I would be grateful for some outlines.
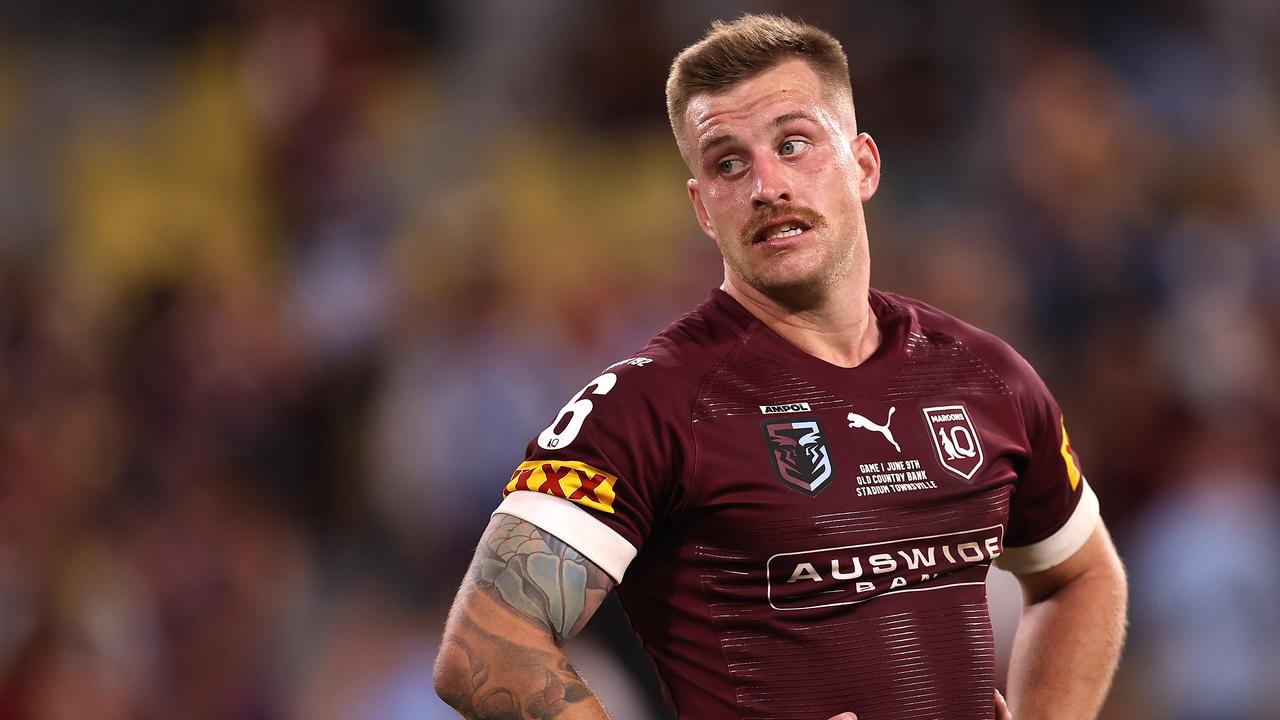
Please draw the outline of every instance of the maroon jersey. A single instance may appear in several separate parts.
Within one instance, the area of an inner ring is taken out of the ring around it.
[[[1074,554],[1095,527],[1099,510],[1068,441],[1059,408],[1033,369],[1005,343],[916,300],[872,290],[870,298],[884,341],[858,368],[840,368],[800,351],[776,334],[718,289],[709,300],[662,332],[636,355],[607,369],[580,391],[534,441],[508,484],[499,512],[518,516],[563,539],[612,575],[632,625],[655,663],[671,703],[681,718],[821,718],[852,710],[863,720],[993,717],[994,651],[984,582],[992,561],[1017,573],[1047,569]]]

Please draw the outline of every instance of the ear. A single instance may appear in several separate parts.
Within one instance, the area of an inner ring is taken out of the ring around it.
[[[687,182],[688,193],[696,215],[699,224],[704,233],[714,241],[716,238],[709,219],[709,215],[702,201],[699,191],[699,184],[696,179],[690,178]]]
[[[874,195],[880,182],[881,166],[880,154],[873,138],[865,132],[857,135],[851,143],[851,148],[861,171],[859,185],[860,197],[863,202],[870,200]]]

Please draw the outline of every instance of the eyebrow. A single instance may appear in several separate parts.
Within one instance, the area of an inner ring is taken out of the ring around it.
[[[804,120],[817,124],[817,120],[808,114],[800,111],[796,111],[783,114],[775,118],[771,123],[771,127],[777,127],[794,120]]]
[[[773,119],[770,124],[770,128],[775,128],[795,120],[805,120],[816,124],[817,120],[808,114],[803,112],[796,111],[783,114]],[[699,156],[704,156],[712,149],[718,146],[731,142],[736,139],[734,135],[727,134],[715,136],[703,143],[699,150]]]
[[[728,143],[734,140],[736,136],[724,134],[713,137],[702,144],[699,150],[699,156],[703,157],[711,150],[717,146]]]

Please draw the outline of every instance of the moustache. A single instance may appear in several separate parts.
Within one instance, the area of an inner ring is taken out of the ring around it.
[[[810,229],[825,227],[827,223],[824,216],[815,210],[804,206],[785,204],[783,205],[770,205],[757,212],[749,221],[743,229],[741,235],[742,244],[749,246],[754,243],[760,233],[767,227],[778,222],[781,218],[794,218],[805,225]]]

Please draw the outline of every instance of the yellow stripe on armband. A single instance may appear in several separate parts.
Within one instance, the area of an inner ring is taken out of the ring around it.
[[[608,513],[614,513],[613,504],[616,497],[614,487],[617,477],[581,462],[573,461],[525,461],[514,471],[504,491],[504,496],[516,491],[526,490],[558,497]]]
[[[1070,485],[1073,491],[1077,489],[1080,483],[1081,477],[1081,472],[1076,462],[1067,431],[1065,427],[1065,418],[1061,418],[1062,440],[1060,451],[1063,458],[1066,464]]]

